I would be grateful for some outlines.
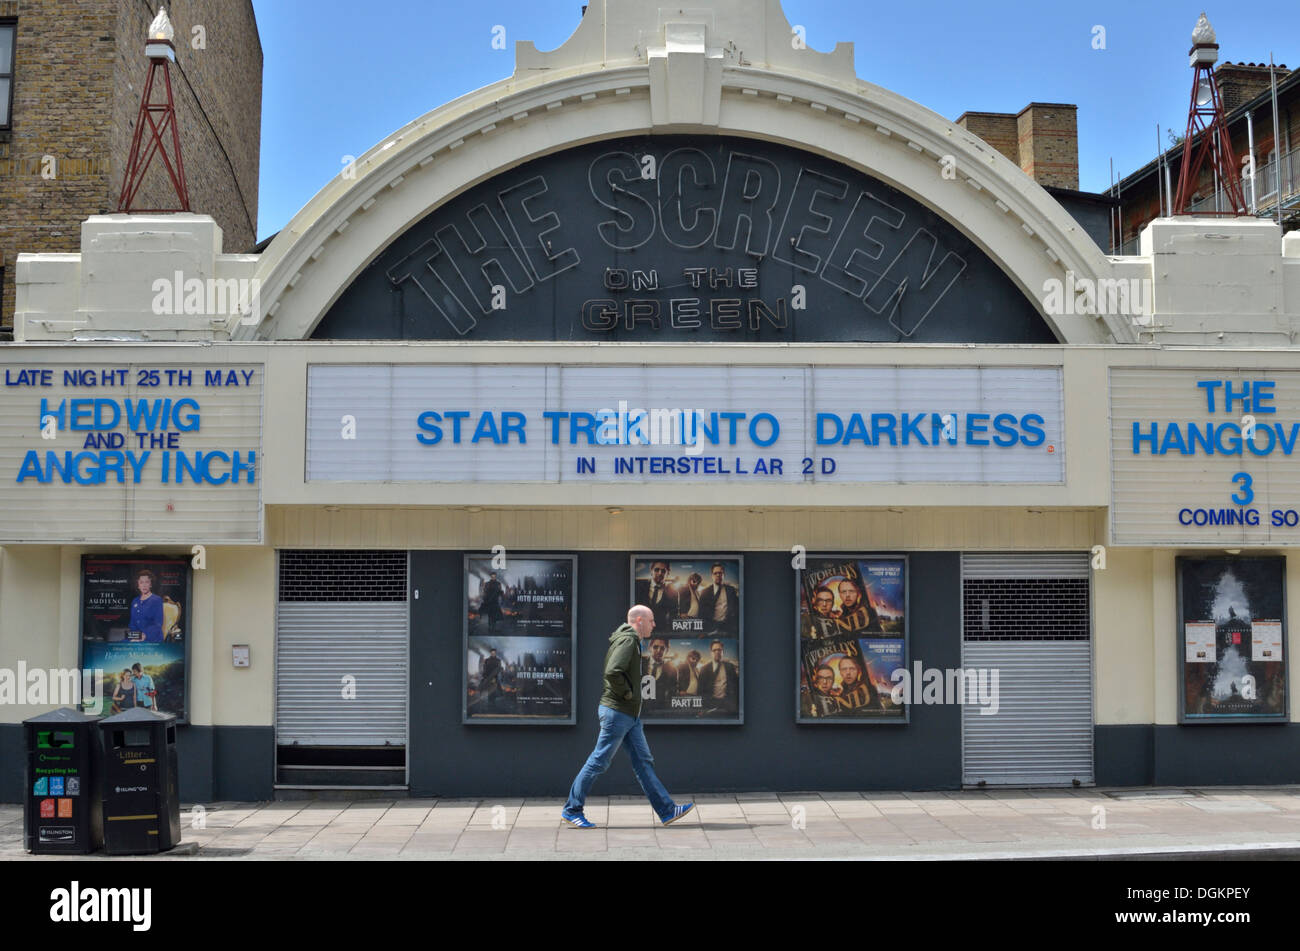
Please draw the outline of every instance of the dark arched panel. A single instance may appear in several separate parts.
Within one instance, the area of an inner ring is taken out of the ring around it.
[[[585,340],[663,342],[888,342],[1053,343],[1057,340],[1032,303],[974,242],[934,211],[867,175],[812,153],[759,141],[725,137],[655,136],[604,141],[548,155],[486,181],[439,208],[396,240],[348,288],[316,328],[313,339],[500,340]]]

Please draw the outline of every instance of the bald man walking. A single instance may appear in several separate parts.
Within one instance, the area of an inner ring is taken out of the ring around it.
[[[599,708],[600,732],[595,748],[573,782],[562,816],[564,821],[578,828],[594,828],[583,812],[588,792],[595,779],[607,769],[615,752],[625,743],[637,779],[663,825],[670,825],[692,810],[694,804],[676,805],[654,772],[653,760],[639,717],[641,702],[641,641],[650,637],[655,625],[653,612],[648,606],[636,605],[628,612],[627,622],[612,633],[605,663],[604,686]]]

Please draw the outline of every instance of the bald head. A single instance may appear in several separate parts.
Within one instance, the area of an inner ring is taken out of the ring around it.
[[[643,639],[649,637],[654,628],[654,615],[649,607],[642,605],[635,605],[629,611],[627,617],[627,623],[637,631],[639,637]]]

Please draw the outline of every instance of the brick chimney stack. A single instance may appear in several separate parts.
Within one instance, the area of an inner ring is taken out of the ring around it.
[[[1215,70],[1215,79],[1222,97],[1225,112],[1229,113],[1270,89],[1270,71],[1267,64],[1241,63],[1224,62]],[[1289,73],[1284,63],[1276,67],[1277,78],[1280,83]]]
[[[1016,164],[1040,185],[1078,190],[1079,180],[1077,132],[1077,105],[1035,102],[1028,105],[1019,114],[967,112],[956,120],[958,125],[983,139]]]

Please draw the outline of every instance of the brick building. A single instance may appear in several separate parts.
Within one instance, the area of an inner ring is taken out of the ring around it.
[[[148,26],[158,10],[151,0],[0,0],[0,339],[11,339],[15,300],[14,263],[19,252],[74,252],[80,248],[82,221],[93,215],[115,212],[148,67],[143,48]],[[261,107],[262,51],[251,0],[171,0],[166,6],[176,28],[177,60],[171,72],[192,209],[212,216],[224,232],[226,248],[250,251],[256,243]],[[168,200],[166,174],[154,167],[140,194],[139,205],[152,208]]]
[[[1284,231],[1300,227],[1300,70],[1288,70],[1285,64],[1276,65],[1279,134],[1274,130],[1270,68],[1267,64],[1223,62],[1215,72],[1234,154],[1240,163],[1253,154],[1255,169],[1254,178],[1242,173],[1241,180],[1244,198],[1253,214],[1276,220],[1280,201]],[[1184,147],[1181,143],[1121,180],[1112,192],[1119,201],[1121,218],[1116,222],[1117,239],[1113,253],[1137,254],[1139,233],[1154,219],[1169,215],[1177,191]],[[1229,207],[1210,163],[1205,162],[1193,197],[1192,210],[1204,212]]]

